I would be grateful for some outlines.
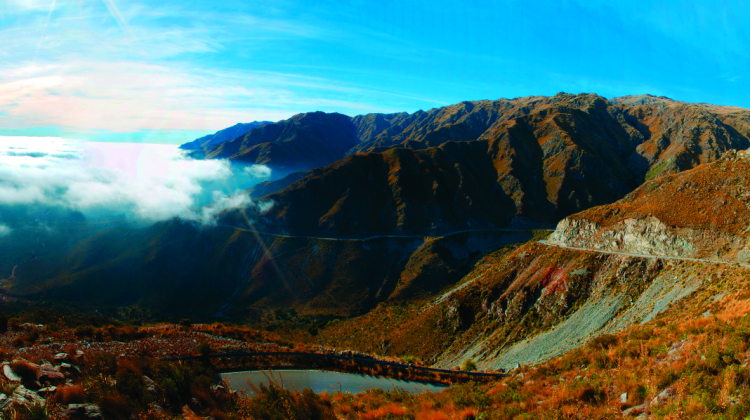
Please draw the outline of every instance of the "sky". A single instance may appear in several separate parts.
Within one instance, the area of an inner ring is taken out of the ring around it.
[[[63,0],[0,0],[0,136],[53,136],[96,141],[182,143],[240,122],[285,119],[297,113],[320,110],[348,114],[425,110],[468,100],[511,98],[521,96],[592,92],[608,97],[648,93],[685,101],[750,107],[750,48],[750,5],[737,1],[535,1],[328,1]]]

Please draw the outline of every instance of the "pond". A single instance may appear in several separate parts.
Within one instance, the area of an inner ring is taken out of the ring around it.
[[[277,380],[281,377],[285,388],[300,391],[306,388],[310,388],[317,393],[325,391],[333,392],[337,390],[350,393],[360,393],[370,388],[378,388],[391,391],[395,386],[414,394],[421,393],[426,391],[437,392],[446,389],[448,385],[425,383],[347,373],[315,370],[284,370],[271,372]],[[257,385],[261,383],[268,384],[269,371],[247,371],[220,374],[226,380],[233,391],[246,390],[248,397],[256,394],[247,383],[248,379],[252,383]]]

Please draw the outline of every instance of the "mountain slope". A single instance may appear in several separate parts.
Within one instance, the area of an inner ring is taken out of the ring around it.
[[[630,172],[641,181],[647,176],[651,177],[663,173],[672,173],[715,160],[725,151],[731,149],[744,149],[750,146],[750,110],[704,104],[691,104],[649,95],[630,96],[608,100],[593,94],[574,95],[562,93],[551,97],[538,96],[490,101],[473,101],[411,114],[370,114],[352,118],[360,134],[360,143],[350,152],[379,151],[392,147],[405,147],[420,149],[439,145],[447,141],[472,141],[488,135],[493,126],[522,119],[537,119],[556,114],[573,114],[570,123],[576,125],[575,112],[583,112],[594,116],[596,120],[576,129],[585,130],[594,127],[607,130],[599,135],[603,141],[621,143],[621,152],[629,154],[624,160]]]
[[[239,123],[235,125],[216,132],[216,133],[199,138],[193,141],[181,145],[180,148],[184,150],[194,150],[214,146],[223,142],[232,140],[247,133],[253,129],[271,123],[268,121],[256,121],[249,123]]]
[[[593,208],[571,216],[561,222],[545,244],[530,242],[510,251],[489,253],[451,290],[407,308],[382,305],[367,314],[324,329],[316,339],[322,344],[336,343],[363,351],[373,351],[396,356],[411,354],[439,367],[453,367],[470,358],[486,369],[511,369],[520,364],[535,364],[558,357],[602,335],[616,334],[630,327],[666,317],[683,320],[718,312],[730,314],[747,312],[750,266],[736,264],[736,260],[746,262],[750,211],[745,201],[750,195],[746,190],[750,161],[746,154],[729,152],[717,161],[680,174],[667,176],[650,181],[617,203]],[[631,252],[650,253],[658,257],[630,256]]]
[[[619,98],[612,101],[590,94],[573,95],[559,94],[554,97],[531,97],[512,100],[468,102],[423,113],[357,116],[353,120],[360,135],[369,138],[352,150],[383,150],[355,153],[332,165],[307,173],[298,173],[282,182],[265,185],[252,193],[276,203],[269,213],[254,216],[263,230],[325,236],[362,236],[384,234],[438,234],[457,230],[519,226],[551,226],[568,215],[594,206],[613,202],[649,179],[661,174],[676,173],[716,159],[725,151],[748,148],[750,112],[746,110],[684,103],[648,96]],[[244,209],[224,214],[225,223],[243,223]]]
[[[343,157],[347,151],[357,144],[357,137],[355,128],[348,117],[336,113],[328,114],[321,112],[297,114],[289,119],[261,126],[233,140],[202,148],[193,152],[191,156],[199,158],[223,158],[245,163],[263,164],[283,173],[307,170],[330,164]]]
[[[352,316],[364,313],[382,301],[429,296],[454,282],[470,269],[471,262],[487,250],[530,239],[530,232],[460,234],[444,238],[386,238],[345,241],[310,238],[278,237],[222,227],[205,227],[173,220],[142,229],[117,228],[104,230],[64,251],[19,264],[14,279],[5,282],[10,296],[23,299],[69,301],[90,305],[120,306],[137,305],[163,313],[174,313],[205,317],[218,314],[236,319],[254,318],[277,308],[296,308],[300,313],[331,316]],[[430,274],[438,275],[437,279],[428,280]]]
[[[549,239],[552,244],[610,251],[735,261],[745,263],[750,262],[750,249],[747,245],[748,231],[747,227],[750,220],[750,157],[747,152],[737,152],[729,151],[718,161],[678,174],[661,177],[648,182],[616,203],[576,214],[560,222],[556,233]]]

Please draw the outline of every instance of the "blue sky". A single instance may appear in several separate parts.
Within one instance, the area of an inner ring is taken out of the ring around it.
[[[212,1],[46,0],[0,0],[0,135],[62,136],[104,141],[140,141],[180,143],[239,122],[283,119],[299,112],[319,110],[353,115],[371,112],[417,111],[469,100],[590,91],[607,97],[649,93],[686,101],[750,107],[750,90],[746,72],[750,67],[750,30],[743,23],[750,20],[750,8],[740,2],[539,1],[458,2],[452,1],[397,2]]]

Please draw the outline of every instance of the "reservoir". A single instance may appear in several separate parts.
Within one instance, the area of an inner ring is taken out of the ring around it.
[[[386,390],[391,390],[395,387],[401,388],[411,393],[416,394],[426,392],[438,392],[448,388],[448,385],[424,383],[347,373],[315,370],[283,370],[272,372],[274,378],[278,381],[280,376],[286,389],[301,391],[306,388],[310,388],[316,393],[341,391],[351,393],[360,393],[371,388],[378,388]],[[227,381],[233,391],[245,390],[248,396],[252,397],[256,394],[247,383],[248,379],[252,383],[257,385],[261,383],[268,385],[268,377],[271,373],[267,371],[248,371],[242,372],[222,373],[221,377]]]

